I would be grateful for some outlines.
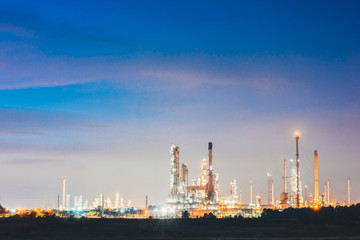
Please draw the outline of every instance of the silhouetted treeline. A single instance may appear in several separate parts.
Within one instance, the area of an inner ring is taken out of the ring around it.
[[[360,204],[356,204],[358,205],[354,205],[347,207],[340,206],[334,207],[323,207],[317,210],[310,208],[301,208],[297,209],[293,208],[289,208],[282,210],[264,209],[261,219],[305,219],[303,220],[310,219],[319,219],[334,218],[338,218],[352,220],[360,220]]]

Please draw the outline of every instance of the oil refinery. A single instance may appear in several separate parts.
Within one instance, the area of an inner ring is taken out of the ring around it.
[[[172,145],[170,151],[171,156],[170,161],[170,193],[167,202],[167,207],[176,211],[181,211],[186,210],[192,213],[191,216],[202,216],[206,213],[211,213],[217,210],[219,199],[219,191],[218,174],[213,172],[212,161],[212,143],[209,141],[208,148],[208,169],[205,158],[201,161],[200,175],[197,181],[192,181],[192,185],[189,185],[188,178],[188,168],[186,164],[182,164],[180,169],[180,161],[179,157],[180,149],[177,145]]]
[[[253,195],[253,181],[249,180],[249,203],[242,202],[242,191],[238,189],[236,178],[232,178],[229,184],[230,194],[221,197],[219,190],[219,173],[213,169],[213,143],[209,141],[207,149],[209,158],[200,160],[200,172],[197,179],[189,180],[189,173],[188,164],[180,162],[180,147],[172,144],[170,148],[170,179],[169,193],[164,204],[153,206],[148,206],[148,196],[146,196],[146,203],[144,208],[133,208],[130,200],[125,200],[119,193],[115,193],[112,199],[108,196],[100,194],[91,202],[83,199],[82,195],[73,196],[73,202],[66,190],[66,178],[62,177],[62,194],[57,196],[57,209],[49,210],[49,207],[42,211],[40,209],[30,210],[38,215],[52,212],[61,217],[75,216],[100,217],[143,218],[172,218],[181,217],[185,212],[192,218],[211,216],[219,218],[232,217],[256,218],[261,216],[264,209],[276,209],[281,211],[288,208],[312,208],[316,210],[322,207],[351,206],[351,198],[350,176],[347,180],[347,201],[339,204],[332,195],[329,176],[324,184],[324,191],[320,194],[319,183],[319,177],[318,150],[313,151],[314,174],[314,193],[308,192],[308,187],[301,178],[299,142],[300,133],[295,131],[295,159],[283,159],[278,163],[282,165],[282,193],[277,198],[274,189],[274,180],[271,173],[267,172],[267,195],[266,205],[263,203],[261,193]],[[0,204],[3,217],[18,214],[24,214],[29,211],[22,207],[15,210],[4,209]]]
[[[325,184],[323,193],[319,193],[319,182],[318,151],[314,149],[314,193],[308,193],[308,185],[303,184],[301,177],[299,145],[300,131],[295,131],[295,160],[289,158],[289,171],[287,171],[286,159],[282,159],[282,191],[279,198],[275,197],[274,188],[274,182],[270,173],[268,173],[268,180],[267,205],[261,203],[262,196],[257,194],[254,202],[252,181],[250,181],[250,201],[247,205],[241,202],[241,191],[238,195],[237,184],[236,179],[232,179],[230,183],[230,196],[220,196],[219,189],[219,174],[213,171],[213,142],[208,142],[208,160],[204,159],[201,161],[199,177],[190,184],[188,178],[188,166],[184,163],[180,164],[180,147],[173,144],[170,149],[170,189],[163,216],[172,217],[180,216],[186,210],[191,217],[201,217],[205,215],[213,214],[217,217],[232,217],[236,216],[249,217],[257,217],[261,216],[262,209],[266,208],[275,209],[298,208],[309,207],[315,209],[325,206],[347,206],[351,205],[350,196],[350,177],[348,178],[347,193],[348,191],[347,201],[341,204],[337,203],[335,199],[330,197],[330,177]]]

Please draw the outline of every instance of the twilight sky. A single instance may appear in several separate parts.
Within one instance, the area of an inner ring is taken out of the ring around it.
[[[90,202],[101,192],[113,198],[116,191],[139,207],[145,205],[145,195],[149,195],[150,205],[163,203],[169,191],[169,150],[172,142],[180,147],[180,161],[189,164],[189,179],[198,178],[201,159],[207,156],[207,141],[214,143],[214,170],[219,173],[221,194],[226,196],[230,190],[229,180],[235,178],[243,194],[243,202],[249,202],[249,181],[254,180],[254,193],[261,193],[266,203],[267,171],[273,175],[276,197],[281,193],[282,159],[295,158],[294,130],[301,131],[300,144],[301,174],[303,182],[313,193],[313,150],[319,150],[320,191],[327,179],[331,178],[331,194],[340,202],[346,200],[348,175],[352,180],[352,202],[360,202],[359,154],[360,112],[360,1],[127,1],[27,1],[1,0],[0,8],[0,203],[8,207],[55,207],[63,176],[67,177],[67,188],[72,200],[75,195],[81,195]]]

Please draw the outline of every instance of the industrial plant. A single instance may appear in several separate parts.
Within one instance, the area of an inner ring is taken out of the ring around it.
[[[180,148],[173,144],[170,151],[171,155],[170,164],[170,193],[167,202],[168,207],[177,210],[185,210],[193,212],[197,216],[216,211],[218,206],[219,198],[219,191],[218,174],[213,172],[212,161],[212,143],[209,141],[208,148],[208,169],[205,158],[201,161],[200,176],[197,180],[192,181],[192,185],[189,185],[188,176],[188,166],[183,163],[180,169],[180,161],[179,157],[180,153]]]
[[[282,184],[282,191],[279,198],[275,197],[274,188],[274,182],[270,173],[268,173],[268,183],[267,204],[261,202],[262,196],[256,195],[254,202],[252,181],[250,181],[250,201],[247,205],[241,202],[241,190],[239,195],[235,178],[230,181],[230,196],[220,196],[219,191],[219,174],[213,171],[213,142],[208,142],[208,162],[205,158],[201,161],[199,177],[189,183],[188,170],[188,166],[184,163],[180,164],[180,147],[173,144],[170,149],[170,189],[168,197],[166,201],[165,215],[174,217],[179,216],[185,211],[192,217],[200,217],[211,214],[217,217],[232,217],[236,216],[249,217],[257,217],[261,216],[262,209],[267,208],[274,209],[299,208],[310,207],[316,209],[325,206],[334,206],[343,205],[347,206],[351,205],[350,196],[350,176],[348,180],[347,192],[348,191],[347,201],[341,204],[337,203],[335,199],[330,197],[330,177],[325,184],[323,193],[319,193],[318,151],[314,149],[314,193],[308,194],[308,185],[303,184],[301,177],[299,147],[300,131],[295,131],[295,160],[289,159],[289,174],[287,174],[286,166],[287,159],[282,160],[283,169]]]
[[[111,200],[109,196],[101,194],[91,202],[83,199],[82,195],[72,196],[73,200],[70,200],[70,196],[66,191],[66,178],[62,177],[62,194],[58,194],[57,209],[46,209],[42,211],[38,209],[33,210],[39,215],[51,212],[61,217],[75,216],[98,217],[147,218],[170,218],[181,217],[185,212],[190,217],[195,218],[209,216],[220,218],[229,217],[235,217],[254,218],[261,217],[264,209],[283,210],[289,208],[307,208],[318,209],[322,207],[351,206],[351,197],[350,176],[347,180],[347,200],[342,203],[337,202],[331,195],[330,178],[324,183],[324,191],[320,194],[319,179],[318,151],[314,150],[313,156],[314,166],[314,193],[308,193],[308,185],[304,183],[301,177],[299,144],[300,134],[297,130],[295,134],[295,159],[282,159],[282,191],[277,198],[274,189],[274,180],[271,173],[267,172],[267,203],[262,202],[262,197],[260,193],[253,195],[253,181],[249,181],[249,203],[242,202],[242,191],[238,189],[237,182],[234,177],[230,182],[230,195],[221,196],[219,190],[219,174],[213,169],[213,143],[209,142],[207,147],[208,157],[201,160],[199,174],[197,178],[190,181],[188,165],[180,160],[180,147],[172,143],[170,149],[170,179],[169,193],[164,204],[149,206],[147,195],[144,208],[133,208],[130,200],[125,200],[119,193],[115,193]],[[5,208],[3,217],[18,214],[25,214],[30,211],[23,208],[9,210]],[[287,162],[289,163],[287,172]]]

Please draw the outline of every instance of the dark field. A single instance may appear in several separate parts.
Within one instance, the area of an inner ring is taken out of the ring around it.
[[[62,239],[360,239],[360,222],[352,220],[329,218],[325,220],[299,220],[241,219],[174,219],[168,220],[146,219],[69,219],[47,218],[28,219],[21,218],[17,219],[0,219],[0,239]]]

